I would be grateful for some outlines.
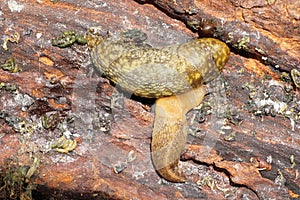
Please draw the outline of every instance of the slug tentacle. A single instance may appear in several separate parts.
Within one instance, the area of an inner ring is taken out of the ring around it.
[[[137,96],[149,98],[157,98],[156,105],[154,126],[152,142],[152,159],[155,167],[159,174],[169,181],[178,182],[184,182],[186,179],[178,166],[180,155],[185,145],[188,127],[186,122],[185,115],[188,111],[199,104],[205,94],[203,83],[208,82],[217,77],[227,61],[229,57],[230,51],[226,44],[216,39],[210,38],[206,38],[196,39],[186,43],[159,48],[154,48],[142,43],[145,38],[144,34],[135,39],[124,34],[122,35],[128,38],[116,40],[111,37],[102,38],[96,42],[91,41],[91,50],[91,58],[96,68],[110,80],[124,90]],[[135,30],[133,35],[139,35]]]

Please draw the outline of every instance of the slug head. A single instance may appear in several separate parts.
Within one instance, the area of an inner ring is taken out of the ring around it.
[[[207,42],[211,44],[209,45],[211,49],[212,56],[217,67],[219,71],[221,71],[228,60],[229,59],[230,51],[229,47],[224,43],[219,40],[212,38],[207,38]]]
[[[218,76],[224,67],[228,59],[230,54],[230,50],[226,44],[221,41],[217,39],[211,38],[199,38],[199,39],[192,41],[188,47],[188,45],[182,46],[180,50],[180,54],[186,58],[187,62],[194,66],[204,82],[209,82]],[[193,78],[194,74],[190,73],[191,78],[190,83],[194,88],[200,86],[195,78]]]

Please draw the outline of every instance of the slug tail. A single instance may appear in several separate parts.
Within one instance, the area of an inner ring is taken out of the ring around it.
[[[164,118],[156,117],[154,129],[152,139],[152,157],[153,163],[157,171],[161,176],[169,181],[174,182],[185,182],[186,179],[182,171],[178,166],[179,162],[180,155],[183,150],[186,140],[187,130],[187,126],[185,121],[175,122],[174,123],[169,119]]]
[[[161,98],[156,100],[155,116],[154,127],[152,137],[152,142],[151,146],[152,158],[153,163],[157,171],[161,176],[169,181],[174,182],[185,182],[186,178],[179,166],[179,162],[180,156],[184,148],[188,131],[188,126],[186,121],[185,114],[191,109],[200,103],[205,94],[205,90],[204,87],[200,87],[180,95]]]

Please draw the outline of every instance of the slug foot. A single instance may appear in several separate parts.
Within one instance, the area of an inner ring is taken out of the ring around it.
[[[169,181],[174,182],[185,182],[186,179],[182,171],[178,165],[180,156],[184,148],[188,131],[188,127],[185,115],[189,110],[196,106],[200,104],[206,92],[205,88],[203,86],[180,95],[168,97],[161,98],[156,101],[155,116],[154,127],[152,137],[151,149],[152,153],[152,160],[155,167],[157,171],[161,176]]]

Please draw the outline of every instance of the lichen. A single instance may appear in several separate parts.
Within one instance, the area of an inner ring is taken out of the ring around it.
[[[213,176],[207,175],[202,179],[197,181],[197,183],[196,183],[201,190],[206,186],[210,188],[210,190],[214,190],[214,188],[215,188],[223,193],[224,197],[226,198],[230,197],[234,195],[238,189],[237,187],[232,189],[226,188],[221,187],[217,182],[217,180],[212,177]]]
[[[296,69],[292,69],[291,72],[291,76],[294,83],[297,88],[300,88],[300,72]]]
[[[72,151],[76,148],[77,144],[77,141],[75,140],[66,138],[65,135],[63,135],[55,141],[51,146],[51,148],[56,150],[57,152],[64,153],[68,153]]]
[[[267,2],[269,5],[273,4],[276,0],[267,0]]]
[[[18,85],[14,84],[7,83],[1,82],[0,85],[0,90],[4,90],[12,93],[18,90]]]
[[[270,116],[274,117],[278,115],[290,119],[291,123],[291,128],[293,132],[300,118],[300,106],[297,102],[297,100],[295,97],[295,92],[291,89],[290,82],[286,83],[276,81],[272,80],[266,80],[263,84],[258,87],[250,84],[244,84],[243,88],[248,90],[249,99],[247,105],[248,112],[252,112],[256,116]]]
[[[194,15],[198,13],[199,12],[199,8],[194,5],[190,6],[189,7],[185,9],[185,13],[187,13],[189,15]]]
[[[82,45],[83,45],[87,43],[87,41],[84,36],[80,35],[77,34],[76,31],[72,30],[67,31],[63,32],[63,34],[57,37],[52,39],[52,44],[53,46],[57,46],[61,48],[63,48],[71,46],[75,43]]]
[[[136,159],[136,155],[135,155],[133,150],[131,150],[128,154],[126,159],[124,160],[126,161],[117,161],[117,164],[113,165],[113,169],[115,173],[119,174],[120,173],[126,169],[128,164],[132,162]]]
[[[45,129],[55,130],[54,129],[56,128],[60,121],[59,114],[57,113],[53,113],[49,115],[46,114],[42,115],[41,119],[42,125]]]
[[[1,68],[6,71],[8,71],[12,73],[16,73],[22,71],[15,62],[15,59],[13,58],[9,58],[11,59],[6,60],[4,64],[1,65]]]
[[[7,3],[9,8],[11,12],[21,12],[21,11],[24,7],[25,6],[13,0],[9,0]]]
[[[244,36],[246,37],[239,38],[237,42],[238,43],[233,44],[233,48],[234,47],[238,49],[240,49],[247,50],[248,48],[247,44],[250,42],[250,37]]]
[[[22,106],[21,110],[24,111],[26,111],[35,101],[35,99],[31,97],[27,94],[24,94],[17,92],[14,95],[14,99],[16,103],[17,103],[21,106]]]
[[[259,53],[263,55],[266,55],[265,51],[260,48],[255,47],[255,50]]]
[[[14,32],[14,34],[10,37],[5,37],[4,41],[2,45],[2,48],[7,51],[9,50],[8,45],[7,47],[8,43],[9,42],[14,43],[18,43],[20,38],[20,34],[18,32]]]

